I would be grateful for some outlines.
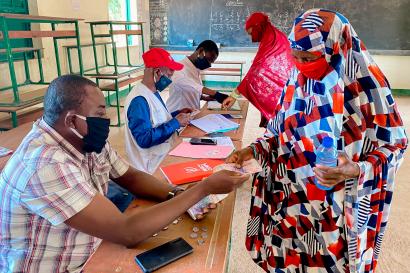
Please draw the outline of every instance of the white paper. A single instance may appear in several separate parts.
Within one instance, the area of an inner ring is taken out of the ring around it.
[[[217,101],[209,101],[208,104],[207,109],[214,110],[221,110],[222,104]],[[237,100],[235,102],[229,110],[231,110],[240,111],[241,109]]]
[[[203,131],[207,133],[218,132],[223,132],[233,130],[239,127],[239,124],[231,121],[223,116],[219,114],[210,114],[201,118],[193,120],[192,119],[190,123]]]

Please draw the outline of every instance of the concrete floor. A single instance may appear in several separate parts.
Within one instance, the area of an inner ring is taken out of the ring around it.
[[[410,175],[410,160],[405,160],[399,171],[395,182],[396,184],[389,224],[385,236],[381,254],[377,270],[378,273],[401,273],[410,272],[410,184],[407,175]],[[245,183],[237,192],[235,211],[233,216],[231,246],[228,271],[230,273],[256,273],[263,272],[250,258],[245,248],[244,243],[250,200],[250,183]],[[243,142],[244,146],[248,145],[263,134],[264,130],[258,127],[260,116],[259,112],[251,105],[248,114],[248,118],[246,122]],[[110,134],[110,143],[117,149],[119,153],[125,156],[123,141],[124,135],[124,126],[120,128],[112,128]],[[410,128],[410,98],[406,97],[396,98],[402,118],[406,128]],[[112,107],[109,114],[113,119],[115,116],[115,111]],[[161,95],[166,99],[168,95],[166,90]]]

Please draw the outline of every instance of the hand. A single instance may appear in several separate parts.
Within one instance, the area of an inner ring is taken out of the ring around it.
[[[340,154],[338,157],[338,167],[329,167],[320,165],[316,165],[316,166],[313,170],[318,182],[324,186],[329,187],[335,186],[337,184],[346,180],[347,179],[356,178],[360,175],[360,170],[359,165],[351,160],[344,154]]]
[[[186,113],[179,113],[175,118],[177,119],[181,127],[183,127],[189,124],[190,120],[190,114]]]
[[[189,113],[193,112],[193,109],[191,108],[182,108],[184,109],[180,109],[179,112],[180,113]]]
[[[205,179],[201,183],[205,188],[207,195],[212,194],[221,194],[228,193],[234,190],[241,185],[250,178],[250,175],[244,175],[237,172],[223,170],[215,173]]]
[[[246,161],[254,158],[254,156],[253,151],[251,147],[247,147],[247,148],[242,149],[231,154],[225,161],[227,163],[236,163],[236,167],[238,168],[242,167],[244,161]]]
[[[226,110],[232,107],[236,100],[235,98],[229,96],[229,97],[226,98],[222,103],[222,109]]]

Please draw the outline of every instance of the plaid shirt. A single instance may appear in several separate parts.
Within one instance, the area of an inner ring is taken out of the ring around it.
[[[101,239],[89,235],[67,226],[64,222],[87,206],[97,193],[106,195],[109,177],[116,178],[124,174],[128,168],[128,164],[107,144],[100,154],[93,153],[85,155],[79,152],[59,134],[41,119],[34,124],[33,128],[8,162],[0,176],[0,272],[75,272],[80,271],[86,261],[101,243]]]

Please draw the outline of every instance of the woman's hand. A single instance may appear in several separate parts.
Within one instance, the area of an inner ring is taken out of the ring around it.
[[[340,154],[338,157],[338,167],[329,167],[320,165],[316,165],[316,166],[313,170],[318,182],[322,185],[328,187],[336,186],[335,185],[348,179],[357,178],[360,173],[360,169],[359,165],[351,160],[344,154]]]
[[[242,166],[244,161],[250,160],[250,159],[254,158],[254,156],[253,151],[251,147],[247,147],[247,148],[242,149],[231,154],[225,161],[227,163],[235,163],[237,168],[243,167]]]

